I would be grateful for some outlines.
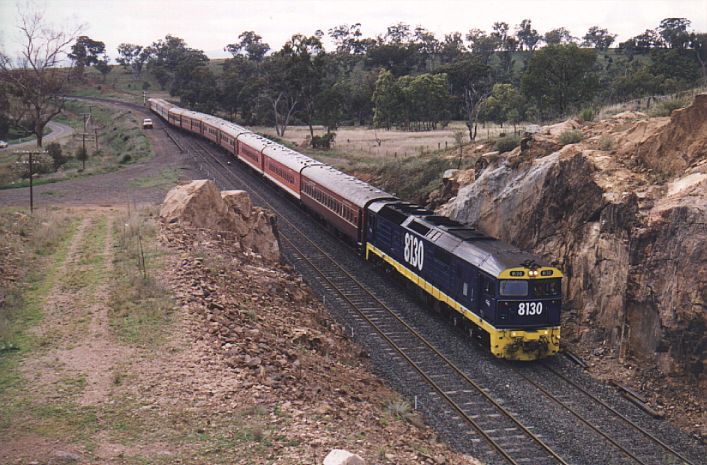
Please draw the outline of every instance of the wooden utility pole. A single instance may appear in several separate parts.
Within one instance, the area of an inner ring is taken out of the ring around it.
[[[91,109],[92,109],[89,105],[89,113],[83,113],[83,130],[80,134],[82,141],[82,149],[87,159],[88,153],[86,150],[86,141],[91,139],[95,137],[95,142],[96,152],[98,149],[98,141],[97,128],[93,127],[91,118],[92,116]],[[85,170],[85,158],[82,162],[82,170]]]
[[[34,166],[34,162],[33,155],[47,154],[47,151],[39,150],[31,150],[27,151],[18,151],[12,152],[19,156],[28,155],[29,180],[30,202],[30,213],[33,213],[33,184]],[[24,164],[23,160],[17,163]]]

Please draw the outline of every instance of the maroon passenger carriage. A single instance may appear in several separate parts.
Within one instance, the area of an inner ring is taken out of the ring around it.
[[[258,172],[262,174],[264,170],[263,165],[263,158],[262,151],[268,146],[276,143],[251,132],[243,134],[237,138],[237,157],[253,168]]]
[[[321,163],[307,156],[279,144],[274,143],[267,146],[262,150],[263,162],[263,173],[265,177],[269,179],[297,199],[301,199],[301,173],[304,168],[315,165],[321,165]]]
[[[316,213],[343,234],[361,246],[365,239],[365,208],[374,201],[383,199],[398,200],[397,198],[354,177],[341,172],[327,165],[319,164],[305,167],[302,171],[301,201],[308,208]]]
[[[376,200],[397,200],[397,198],[360,180],[321,163],[309,157],[254,133],[242,127],[213,116],[180,108],[159,99],[150,99],[150,108],[163,117],[166,110],[168,123],[204,137],[227,150],[290,195],[300,200],[302,204],[326,221],[345,236],[359,245],[363,244],[365,237],[365,210],[369,204]]]

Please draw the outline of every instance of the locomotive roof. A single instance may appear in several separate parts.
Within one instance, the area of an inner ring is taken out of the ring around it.
[[[289,168],[299,172],[307,166],[321,163],[303,154],[277,143],[270,144],[263,150],[263,154],[281,163]]]
[[[303,176],[313,181],[331,191],[345,198],[361,208],[365,208],[367,204],[376,199],[396,199],[396,197],[352,176],[343,173],[327,165],[321,164],[306,166],[302,172]]]
[[[471,226],[434,213],[415,204],[404,202],[387,202],[383,201],[372,204],[369,209],[389,220],[401,225],[421,235],[431,242],[455,256],[474,265],[492,276],[499,276],[501,272],[509,268],[521,266],[524,262],[533,261],[539,265],[544,266],[538,258],[507,243],[487,235]]]
[[[243,143],[259,151],[259,152],[269,145],[276,143],[264,137],[259,135],[252,132],[248,132],[243,134],[238,138],[239,142]]]

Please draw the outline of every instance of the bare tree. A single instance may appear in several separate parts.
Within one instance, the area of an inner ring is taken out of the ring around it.
[[[0,49],[0,81],[7,88],[10,99],[10,112],[14,123],[37,136],[37,145],[41,147],[44,129],[48,122],[62,111],[64,103],[61,95],[70,73],[65,69],[60,68],[68,47],[80,33],[82,26],[69,31],[54,27],[45,20],[44,13],[32,5],[23,8],[18,7],[19,29],[22,47],[16,58],[12,58],[6,51]]]

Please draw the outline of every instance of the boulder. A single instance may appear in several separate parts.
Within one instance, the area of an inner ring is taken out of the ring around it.
[[[707,157],[707,94],[700,94],[695,97],[693,104],[685,108],[673,111],[670,117],[670,121],[663,130],[656,132],[645,140],[638,148],[637,158],[653,170],[665,176],[673,176],[681,174],[697,161]]]
[[[220,191],[211,180],[196,180],[187,184],[174,187],[167,193],[160,210],[160,215],[163,220],[169,223],[177,222],[198,228],[226,231],[232,230],[235,225],[235,216],[229,213],[228,205],[222,200]]]
[[[249,195],[246,191],[240,190],[221,191],[221,197],[233,212],[245,219],[249,219],[252,211],[252,203]]]
[[[242,240],[242,244],[248,248],[259,254],[268,261],[278,261],[280,254],[279,243],[277,237],[276,218],[271,212],[259,208],[255,208],[249,219],[249,223],[250,232]]]
[[[365,461],[359,456],[345,450],[338,449],[334,449],[328,454],[324,460],[323,465],[365,465]]]
[[[574,119],[568,119],[566,121],[552,125],[544,126],[541,128],[540,133],[548,135],[557,137],[564,132],[577,129],[581,127],[582,125],[578,120]]]
[[[253,207],[248,193],[244,191],[228,191],[220,192],[214,183],[208,180],[198,180],[174,188],[169,191],[161,207],[160,215],[165,222],[172,223],[177,222],[187,226],[211,230],[221,233],[231,233],[241,249],[252,251],[261,255],[265,260],[274,262],[280,259],[280,251],[277,237],[276,218],[274,214],[264,209]]]

